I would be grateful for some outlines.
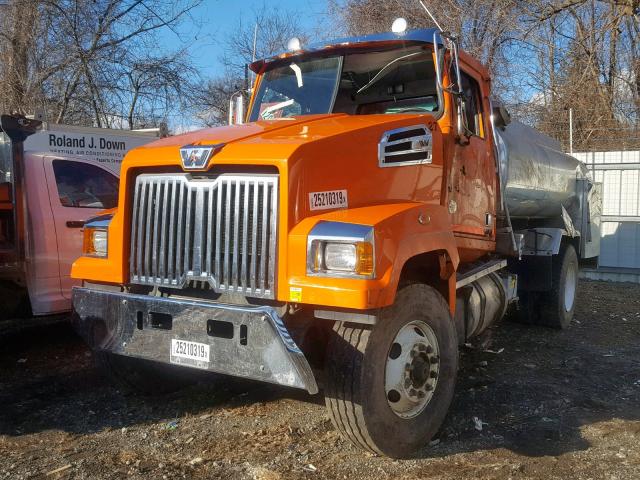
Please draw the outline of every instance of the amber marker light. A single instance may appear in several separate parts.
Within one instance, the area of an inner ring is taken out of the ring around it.
[[[374,251],[373,244],[366,242],[358,242],[356,245],[356,258],[357,258],[355,271],[358,275],[367,276],[373,276],[374,272]]]
[[[84,256],[97,257],[102,258],[107,257],[108,249],[108,228],[112,215],[103,215],[98,217],[88,220],[83,227],[83,249],[82,251]]]
[[[108,234],[106,229],[88,228],[85,227],[83,234],[83,255],[95,257],[106,257],[107,255]]]

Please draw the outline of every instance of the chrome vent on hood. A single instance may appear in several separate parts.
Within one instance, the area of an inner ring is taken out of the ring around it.
[[[392,167],[399,166],[432,163],[432,133],[426,125],[415,125],[385,132],[379,144],[378,152],[379,164],[380,167]]]

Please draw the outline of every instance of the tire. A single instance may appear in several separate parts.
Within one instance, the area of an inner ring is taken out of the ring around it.
[[[0,312],[0,320],[22,319],[31,318],[32,316],[30,301],[26,288],[19,287],[10,282],[0,282],[0,300],[2,303],[3,307]]]
[[[458,345],[456,331],[447,305],[443,297],[433,288],[422,284],[412,284],[400,290],[393,305],[383,310],[374,327],[341,322],[335,324],[327,349],[325,401],[330,418],[342,435],[357,446],[371,452],[397,458],[410,457],[427,444],[440,428],[452,400],[456,380],[458,361]],[[389,388],[391,384],[400,385],[413,379],[409,389]],[[408,395],[412,389],[416,395],[424,394],[414,405]],[[415,346],[398,350],[401,343]],[[400,364],[401,375],[392,374]],[[405,368],[412,365],[411,379]],[[412,337],[419,343],[405,342]]]
[[[507,317],[514,322],[527,325],[537,325],[540,314],[540,308],[538,298],[541,292],[529,292],[523,291],[518,294],[519,299],[518,300],[517,308],[513,308],[507,313]]]
[[[123,356],[97,350],[94,354],[95,362],[115,386],[127,393],[139,393],[145,395],[150,395],[170,393],[185,388],[196,381],[196,373],[185,368],[153,362],[147,360]]]
[[[519,292],[518,308],[511,311],[507,316],[513,321],[523,324],[544,326],[559,329],[565,329],[569,327],[573,317],[578,279],[579,266],[575,248],[570,244],[563,244],[558,255],[552,259],[552,290],[541,292],[529,292],[525,291]],[[568,308],[564,300],[569,298],[573,299]]]
[[[569,327],[574,314],[576,299],[578,280],[579,267],[577,255],[574,247],[570,244],[564,244],[558,257],[554,260],[552,268],[552,291],[542,293],[539,298],[540,311],[536,323],[542,325],[558,329],[565,329]]]

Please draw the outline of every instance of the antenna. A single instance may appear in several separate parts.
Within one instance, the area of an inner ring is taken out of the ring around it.
[[[431,13],[423,1],[424,0],[419,0],[420,5],[421,5],[426,12],[437,27],[441,32],[445,32],[444,31],[433,15]]]
[[[258,22],[257,20],[254,29],[253,43],[252,56],[252,63],[255,62],[256,58],[257,41],[258,33],[258,29],[259,27]],[[255,81],[255,74],[252,70],[251,75],[251,84],[247,87],[250,92],[252,88]]]

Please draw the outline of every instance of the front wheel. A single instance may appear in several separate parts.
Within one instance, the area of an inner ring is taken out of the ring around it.
[[[452,399],[457,372],[458,352],[456,332],[445,300],[436,290],[426,285],[414,284],[400,290],[393,306],[383,310],[376,325],[372,327],[345,323],[336,323],[327,351],[325,401],[333,424],[346,438],[359,447],[376,453],[398,458],[408,457],[427,444],[442,424]]]

